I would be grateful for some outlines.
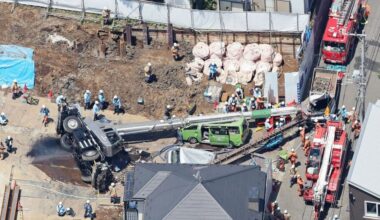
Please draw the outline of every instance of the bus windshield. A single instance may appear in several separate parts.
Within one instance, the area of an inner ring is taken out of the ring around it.
[[[332,42],[328,41],[325,41],[324,44],[324,49],[328,51],[335,52],[344,52],[345,50],[345,44],[341,43]]]

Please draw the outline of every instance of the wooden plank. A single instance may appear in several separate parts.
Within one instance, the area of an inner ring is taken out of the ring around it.
[[[17,185],[13,191],[12,199],[12,203],[10,209],[11,209],[10,212],[10,216],[9,220],[16,220],[17,215],[17,211],[19,199],[20,193],[20,187],[18,186]]]
[[[10,198],[10,195],[11,191],[9,186],[5,186],[5,188],[3,200],[1,214],[0,219],[3,220],[7,220],[8,207]]]

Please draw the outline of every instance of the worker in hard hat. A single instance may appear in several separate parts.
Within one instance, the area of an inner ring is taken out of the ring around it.
[[[120,98],[116,95],[113,98],[112,103],[114,107],[114,114],[118,114],[119,115],[122,111],[122,107]]]
[[[105,95],[103,90],[99,90],[98,96],[99,106],[100,110],[104,110],[106,107],[106,100]]]
[[[229,111],[229,106],[227,101],[226,101],[223,106],[223,113],[228,113]]]
[[[235,93],[236,97],[240,99],[241,101],[244,97],[244,93],[242,88],[240,87],[238,87],[235,89]]]
[[[117,203],[118,196],[117,193],[116,188],[116,184],[112,182],[110,186],[109,187],[109,191],[111,198],[111,203]]]
[[[305,127],[300,126],[299,128],[299,132],[302,146],[305,142],[305,137],[306,131]]]
[[[306,157],[309,153],[311,145],[311,141],[309,140],[309,136],[306,136],[304,145],[303,146],[303,150]]]
[[[345,105],[342,105],[342,106],[338,113],[341,117],[342,120],[345,124],[347,121],[347,111]]]
[[[297,175],[297,181],[299,196],[302,196],[303,194],[304,181],[303,180],[300,175]]]
[[[354,137],[355,139],[359,137],[361,129],[361,124],[359,119],[358,119],[352,124],[351,129],[353,133],[354,131]]]
[[[290,220],[291,219],[291,215],[289,214],[287,210],[284,210],[284,220]]]
[[[248,112],[248,108],[246,104],[247,103],[243,103],[241,108],[241,112]]]
[[[215,62],[211,62],[209,66],[209,76],[208,80],[211,80],[216,79],[217,74],[218,70],[218,68]]]
[[[322,127],[318,120],[319,119],[314,119],[315,127],[315,129],[318,129]]]
[[[347,123],[354,122],[355,122],[355,119],[356,121],[358,114],[357,116],[356,108],[354,107],[352,107],[352,109],[348,114],[348,118]]]
[[[42,123],[43,123],[45,127],[46,127],[49,121],[49,114],[50,110],[44,105],[43,104],[40,110],[40,113],[43,117]]]
[[[297,170],[294,163],[293,165],[292,163],[290,170],[290,187],[291,187],[296,183],[297,177]]]
[[[152,64],[149,62],[144,68],[145,81],[146,83],[150,83],[154,81],[153,79],[152,68]]]
[[[91,205],[89,200],[88,199],[84,205],[85,214],[84,212],[84,218],[91,218],[92,220],[93,216],[93,209]]]
[[[66,209],[64,207],[63,203],[60,201],[56,208],[56,209],[58,216],[63,217],[66,213]]]
[[[86,90],[84,94],[84,110],[89,109],[90,109],[91,103],[91,94],[90,90]]]
[[[233,103],[237,104],[238,102],[238,100],[235,94],[231,94],[231,95],[228,100],[228,104],[230,107]]]
[[[164,113],[164,119],[165,119],[167,120],[171,118],[171,113],[173,109],[171,105],[166,105]]]
[[[364,25],[368,23],[368,19],[371,9],[369,4],[367,3],[363,3],[362,6],[362,17],[361,24]]]
[[[266,130],[269,131],[272,127],[272,125],[270,123],[270,118],[267,118],[265,121],[264,125]]]
[[[104,25],[108,25],[112,24],[112,21],[110,17],[111,11],[111,10],[106,7],[104,7],[102,11],[103,26]]]
[[[12,86],[11,87],[12,95],[12,99],[15,99],[19,97],[20,95],[20,86],[18,84],[17,80],[13,80]]]
[[[256,98],[262,97],[262,94],[260,88],[256,87],[255,88],[253,92],[253,96]]]
[[[93,119],[94,121],[99,120],[100,108],[101,110],[100,105],[98,100],[96,100],[94,105],[93,106],[93,112],[94,116]]]
[[[293,164],[295,165],[297,161],[298,156],[297,155],[294,148],[292,148],[291,151],[288,156],[289,159],[291,164],[293,165]]]
[[[285,102],[286,101],[282,101],[281,100],[280,105],[281,108],[286,107]]]
[[[1,112],[0,117],[0,125],[4,125],[3,126],[7,125],[8,121],[8,119],[4,112]]]
[[[13,151],[13,138],[11,136],[7,136],[5,139],[5,142],[4,140],[7,150],[8,153],[12,153]]]
[[[179,44],[175,42],[174,43],[171,49],[172,53],[172,54],[174,61],[178,61],[180,59],[179,52]]]
[[[285,125],[285,117],[281,116],[279,120],[279,127],[281,127]]]

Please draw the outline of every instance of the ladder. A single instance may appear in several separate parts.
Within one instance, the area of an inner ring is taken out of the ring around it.
[[[347,16],[350,15],[350,10],[352,9],[353,1],[351,0],[346,0],[348,1],[344,1],[342,8],[341,14],[338,20],[338,25],[344,25],[349,17]]]

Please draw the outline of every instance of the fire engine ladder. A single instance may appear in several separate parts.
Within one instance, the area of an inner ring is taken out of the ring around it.
[[[359,0],[347,0],[343,2],[341,14],[338,20],[338,25],[344,25],[347,21],[349,19],[352,17],[353,17],[354,13],[357,11],[358,3]]]
[[[326,187],[328,183],[328,178],[331,174],[332,169],[329,171],[332,150],[335,138],[335,132],[336,128],[334,126],[330,126],[328,129],[327,143],[326,144],[324,152],[320,170],[318,179],[315,185],[314,192],[314,202],[321,203],[319,204],[324,204],[325,195],[326,191]]]

